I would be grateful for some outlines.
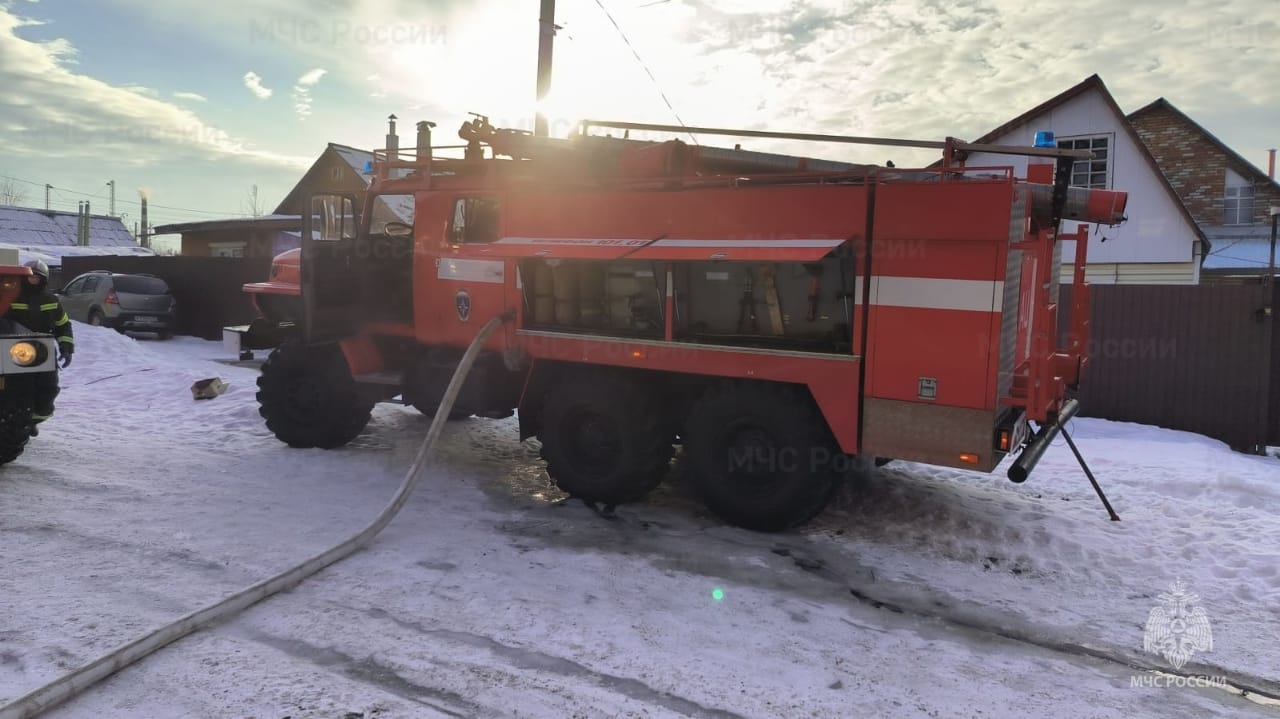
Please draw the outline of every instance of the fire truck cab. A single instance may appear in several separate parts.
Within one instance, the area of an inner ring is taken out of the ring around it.
[[[1067,187],[1074,151],[1049,147],[1000,149],[1041,158],[1023,179],[1007,168],[965,168],[963,142],[915,143],[943,150],[941,165],[909,170],[686,144],[680,141],[644,142],[590,133],[558,140],[493,127],[480,118],[463,124],[464,158],[433,158],[428,123],[420,123],[417,152],[378,153],[367,196],[316,195],[304,220],[300,272],[302,337],[273,351],[259,378],[261,413],[275,435],[292,446],[338,448],[362,432],[375,402],[397,398],[433,415],[464,349],[487,319],[507,312],[513,319],[489,339],[450,416],[519,417],[521,439],[538,437],[551,479],[569,494],[608,504],[638,500],[666,477],[676,444],[682,445],[691,480],[709,508],[730,523],[767,532],[804,524],[825,507],[854,458],[892,458],[984,471],[1042,438],[1027,423],[1052,424],[1067,407],[1085,360],[1089,295],[1082,279],[1088,234],[1058,232],[1063,219],[1113,224],[1123,220],[1126,193]],[[1071,325],[1059,347],[1057,287],[1063,239],[1078,239]]]

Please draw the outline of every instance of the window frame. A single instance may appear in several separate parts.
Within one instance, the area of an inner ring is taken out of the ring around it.
[[[1227,184],[1224,189],[1223,220],[1223,226],[1238,226],[1254,224],[1254,218],[1257,196],[1255,186],[1249,184],[1233,185]],[[1247,210],[1241,222],[1242,212],[1247,205]],[[1234,213],[1234,222],[1229,218]],[[1233,198],[1232,194],[1233,190],[1237,193]]]
[[[501,237],[501,201],[497,195],[461,195],[454,198],[448,233],[448,240],[451,245],[459,246],[492,244]],[[468,236],[468,227],[475,227],[474,221],[478,215],[474,208],[483,208],[482,203],[489,204],[493,213],[490,237],[479,239],[474,239]]]
[[[1069,186],[1087,189],[1111,189],[1114,173],[1115,133],[1097,133],[1093,134],[1069,136],[1056,138],[1058,147],[1064,149],[1088,149],[1094,154],[1091,159],[1073,161]],[[1098,174],[1103,174],[1102,184],[1097,184],[1093,178]],[[1095,168],[1094,163],[1104,163],[1101,172]],[[1087,178],[1083,185],[1077,182],[1078,177]],[[1098,151],[1104,153],[1103,157],[1098,157]],[[1081,171],[1081,165],[1086,167]]]

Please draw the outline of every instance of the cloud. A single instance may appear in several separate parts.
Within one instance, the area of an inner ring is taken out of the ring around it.
[[[1264,158],[1280,123],[1280,55],[1273,51],[1280,21],[1275,0],[1239,0],[1207,6],[1140,0],[1116,6],[1111,0],[1078,0],[1065,11],[1043,0],[632,0],[605,3],[683,119],[692,124],[917,138],[976,137],[1097,72],[1126,111],[1136,109],[1162,94],[1251,160]],[[207,28],[203,39],[228,56],[261,57],[265,67],[322,67],[350,86],[360,86],[388,109],[423,108],[412,117],[453,124],[476,110],[511,128],[532,120],[537,6],[513,8],[507,0],[328,0],[323,19],[299,9],[296,0],[235,0],[157,3],[152,0],[112,0],[132,12]],[[553,95],[562,121],[592,117],[673,123],[657,88],[595,2],[559,2]],[[752,140],[747,147],[898,164],[934,158],[846,146],[778,145]],[[1063,29],[1063,21],[1085,18],[1080,28]],[[427,72],[442,67],[466,71]]]
[[[0,4],[0,66],[0,114],[7,122],[0,126],[0,152],[9,156],[108,161],[121,165],[141,166],[172,161],[202,161],[236,159],[274,167],[306,168],[311,159],[293,157],[254,147],[246,141],[209,124],[193,112],[129,86],[114,85],[77,72],[74,47],[63,38],[38,43],[18,36],[17,29],[39,23],[15,15],[7,6]]]
[[[197,93],[185,91],[177,91],[173,93],[173,98],[201,102],[206,102],[207,98],[204,96]]]
[[[267,88],[262,85],[262,77],[255,72],[249,71],[243,77],[244,86],[251,91],[258,99],[265,100],[271,97],[273,93],[272,89]]]
[[[313,99],[311,95],[311,90],[327,72],[324,68],[315,68],[305,73],[299,77],[293,89],[292,96],[295,112],[299,119],[304,120],[310,116]]]

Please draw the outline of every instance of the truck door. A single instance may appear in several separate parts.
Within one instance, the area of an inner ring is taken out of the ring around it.
[[[311,197],[303,217],[300,270],[304,313],[303,330],[307,342],[314,342],[339,338],[348,334],[356,327],[360,317],[360,298],[359,285],[355,280],[358,258],[355,250],[359,227],[356,198],[348,194],[320,194]]]
[[[509,306],[507,291],[514,291],[514,278],[508,275],[505,259],[494,251],[494,243],[500,238],[502,223],[500,199],[495,193],[443,193],[427,198],[432,216],[444,220],[431,225],[424,240],[439,250],[432,267],[423,268],[429,275],[422,287],[415,287],[416,310],[422,340],[464,347],[483,323]],[[499,334],[490,339],[489,348],[502,346],[503,340]]]

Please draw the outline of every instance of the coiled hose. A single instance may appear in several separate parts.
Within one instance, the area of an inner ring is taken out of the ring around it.
[[[403,507],[416,484],[422,467],[442,429],[464,381],[487,339],[497,327],[515,315],[509,311],[492,319],[483,326],[468,348],[453,375],[426,435],[397,492],[383,511],[365,528],[345,541],[273,577],[253,585],[208,607],[201,609],[114,650],[94,661],[29,693],[0,708],[0,719],[28,719],[77,696],[96,683],[168,645],[198,630],[224,620],[281,591],[293,588],[312,575],[363,548],[390,523]]]

